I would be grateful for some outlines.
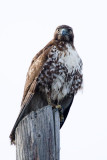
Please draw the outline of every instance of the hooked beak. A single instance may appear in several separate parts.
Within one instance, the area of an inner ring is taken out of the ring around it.
[[[68,35],[68,33],[67,29],[62,29],[61,31],[61,35],[66,36],[64,35]]]

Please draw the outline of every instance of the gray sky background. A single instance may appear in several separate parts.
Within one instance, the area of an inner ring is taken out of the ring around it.
[[[0,117],[0,159],[7,160],[15,160],[16,153],[15,152],[15,147],[10,145],[9,135],[20,110],[20,105],[27,71],[31,61],[35,54],[41,49],[53,38],[53,34],[57,26],[64,24],[72,26],[74,30],[75,40],[75,46],[84,64],[83,75],[84,73],[84,84],[83,91],[81,91],[76,95],[68,117],[63,127],[60,132],[61,136],[60,140],[61,156],[61,160],[107,160],[107,70],[107,7],[106,9],[107,4],[106,0],[53,0],[55,1],[47,0],[38,0],[40,1],[32,0],[8,0],[1,0],[0,3],[0,76],[1,74],[0,83],[0,108],[1,112]]]

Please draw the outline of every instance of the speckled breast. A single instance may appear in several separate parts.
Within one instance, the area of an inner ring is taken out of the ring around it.
[[[76,94],[79,88],[80,90],[82,83],[82,72],[81,74],[82,68],[82,62],[79,56],[76,51],[71,47],[73,46],[68,45],[67,47],[66,45],[66,50],[62,51],[58,50],[56,46],[53,47],[50,52],[48,56],[48,59],[44,65],[40,75],[39,76],[37,81],[38,83],[39,89],[47,95],[48,94],[50,94],[51,98],[53,101],[55,100],[59,101],[63,99],[66,95],[71,95],[72,93]]]

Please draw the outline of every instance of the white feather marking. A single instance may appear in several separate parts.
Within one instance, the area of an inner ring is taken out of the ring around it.
[[[66,46],[67,48],[66,52],[66,56],[65,57],[65,52],[63,52],[59,55],[60,52],[58,51],[57,50],[53,57],[56,59],[58,57],[59,57],[59,61],[57,62],[60,62],[64,64],[68,70],[68,73],[76,72],[74,71],[77,70],[81,73],[81,70],[80,63],[82,63],[82,62],[77,52],[73,48],[71,45],[67,44]],[[57,75],[52,84],[52,88],[51,97],[54,101],[55,100],[57,99],[59,101],[64,98],[67,94],[69,94],[72,84],[72,78],[69,82],[65,82],[64,79],[63,74],[61,75]],[[77,79],[78,82],[77,83],[81,80]],[[62,90],[60,92],[60,90],[62,86]]]
[[[77,52],[75,52],[77,51],[73,49],[71,45],[67,44],[66,47],[67,47],[66,56],[63,55],[65,54],[62,54],[59,60],[59,62],[64,63],[65,64],[67,68],[69,73],[72,71],[70,70],[76,70],[77,68],[80,72],[80,65],[79,64],[81,60]]]

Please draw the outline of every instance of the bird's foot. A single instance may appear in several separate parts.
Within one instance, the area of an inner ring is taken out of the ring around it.
[[[63,109],[62,108],[61,105],[56,105],[55,108],[59,110]]]
[[[63,113],[60,112],[60,123],[64,123],[64,117]]]
[[[50,96],[49,95],[47,99],[48,105],[52,106],[52,108],[55,108],[55,104],[52,103]]]
[[[51,101],[50,97],[47,98],[48,104],[49,105],[51,105]]]
[[[48,105],[52,106],[53,109],[58,109],[59,110],[60,122],[61,123],[63,124],[64,122],[63,110],[62,106],[58,104],[59,105],[56,105],[51,102],[51,98],[49,96],[47,100],[48,101]]]
[[[63,109],[61,105],[56,105],[55,108],[59,110],[60,119],[60,123],[64,123],[64,120]]]

